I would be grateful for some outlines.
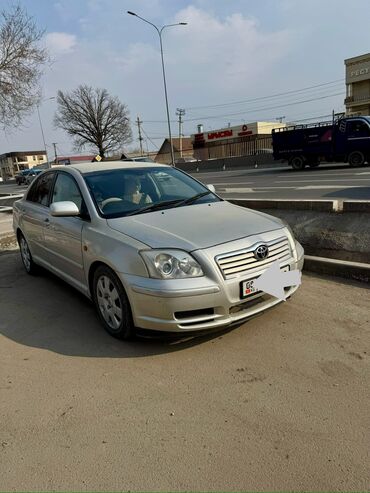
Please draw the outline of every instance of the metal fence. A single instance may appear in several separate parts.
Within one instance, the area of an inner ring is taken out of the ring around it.
[[[272,138],[270,134],[269,135],[244,137],[233,139],[228,141],[214,142],[208,142],[206,146],[200,148],[194,147],[194,157],[204,160],[205,159],[212,159],[230,157],[248,156],[257,155],[261,153],[267,153],[272,150]]]

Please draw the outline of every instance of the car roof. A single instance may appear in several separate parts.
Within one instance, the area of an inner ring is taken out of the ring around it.
[[[104,161],[102,162],[93,162],[85,163],[73,164],[62,166],[53,166],[53,169],[63,169],[72,168],[77,170],[82,174],[93,172],[110,170],[121,169],[153,168],[154,167],[168,167],[168,165],[161,164],[148,162],[128,161],[125,162],[121,161]]]

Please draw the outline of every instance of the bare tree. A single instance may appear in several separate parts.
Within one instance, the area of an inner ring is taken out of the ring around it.
[[[39,30],[33,20],[21,6],[17,5],[12,7],[7,11],[0,11],[0,125],[6,127],[19,125],[24,117],[29,113],[40,100],[40,87],[39,83],[43,65],[49,60],[47,51],[41,47],[39,43],[43,35],[43,31]]]
[[[58,107],[54,120],[56,126],[63,129],[72,137],[76,148],[79,149],[89,146],[97,150],[103,159],[107,152],[117,150],[125,144],[131,141],[132,134],[129,119],[129,113],[127,107],[116,97],[109,95],[107,89],[95,88],[85,85],[80,85],[75,90],[70,93],[59,91],[57,99]]]

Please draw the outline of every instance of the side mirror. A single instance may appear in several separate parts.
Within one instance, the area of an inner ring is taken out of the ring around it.
[[[62,201],[58,202],[53,202],[50,206],[50,212],[52,216],[58,217],[62,217],[79,216],[80,212],[77,206],[74,202],[70,201]]]
[[[216,193],[216,190],[214,185],[212,184],[207,184],[206,186],[211,192]]]

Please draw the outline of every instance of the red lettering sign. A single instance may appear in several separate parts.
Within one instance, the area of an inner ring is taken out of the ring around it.
[[[213,132],[208,134],[208,139],[210,140],[223,138],[228,137],[232,137],[233,133],[234,132],[230,129],[231,130],[226,130],[218,132]]]

